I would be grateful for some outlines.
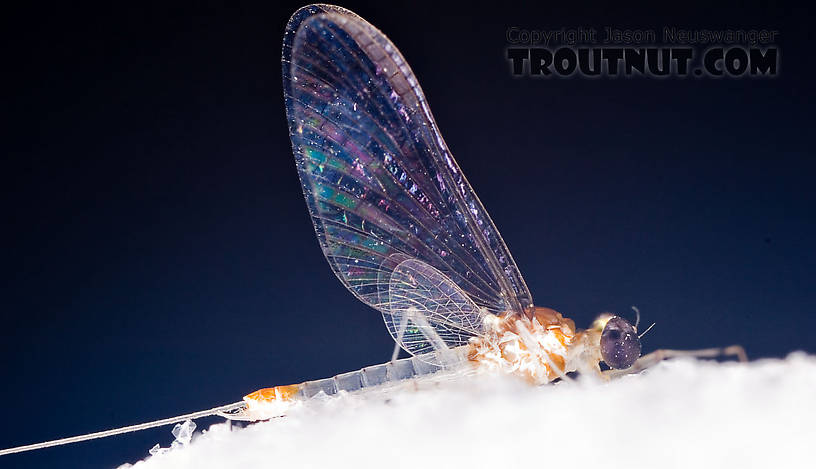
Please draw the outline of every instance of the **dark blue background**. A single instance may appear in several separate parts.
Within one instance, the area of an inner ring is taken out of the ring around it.
[[[285,122],[280,75],[280,42],[288,16],[301,4],[177,4],[151,3],[63,5],[53,2],[3,14],[4,123],[2,178],[2,251],[0,368],[4,419],[0,448],[155,419],[235,401],[258,387],[322,377],[387,360],[393,345],[378,313],[357,302],[333,276],[317,245],[297,180]],[[812,12],[779,6],[640,8],[501,4],[464,10],[434,2],[345,4],[384,31],[402,51],[419,78],[443,134],[510,247],[539,305],[555,307],[585,327],[599,311],[627,312],[634,303],[656,327],[644,339],[645,350],[743,344],[751,357],[781,357],[798,348],[816,353],[816,269],[813,174],[813,33],[805,23]],[[506,27],[547,28],[606,25],[624,28],[764,28],[780,30],[781,75],[773,79],[514,79],[504,55]],[[170,427],[100,441],[0,458],[0,467],[109,467],[143,458],[154,443],[170,444]]]

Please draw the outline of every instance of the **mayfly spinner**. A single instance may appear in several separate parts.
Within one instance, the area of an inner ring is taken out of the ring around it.
[[[657,351],[642,357],[637,327],[622,317],[604,313],[586,330],[577,330],[573,322],[552,309],[534,306],[532,295],[501,236],[445,144],[415,76],[396,47],[379,30],[349,10],[329,5],[311,5],[296,11],[286,27],[282,55],[284,95],[292,145],[303,192],[319,243],[334,273],[353,295],[382,314],[388,330],[397,344],[412,356],[377,365],[325,379],[258,390],[236,403],[201,412],[115,430],[0,451],[5,454],[127,432],[213,414],[249,421],[284,415],[293,403],[321,394],[356,391],[424,375],[492,370],[515,374],[536,385],[569,378],[567,374],[575,371],[607,379],[618,374],[637,372],[665,358],[678,355],[711,356],[726,354],[745,356],[740,346],[693,351]],[[610,369],[602,371],[599,362],[604,362]]]

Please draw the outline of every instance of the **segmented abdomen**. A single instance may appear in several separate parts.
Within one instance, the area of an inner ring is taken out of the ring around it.
[[[295,397],[310,398],[322,392],[329,396],[341,391],[352,392],[367,388],[404,380],[435,373],[444,367],[431,364],[423,360],[423,356],[415,356],[385,363],[366,367],[359,370],[340,374],[330,378],[304,382],[298,385],[299,390]],[[450,355],[444,360],[445,367],[454,366],[459,363],[466,361],[467,345],[450,350]]]

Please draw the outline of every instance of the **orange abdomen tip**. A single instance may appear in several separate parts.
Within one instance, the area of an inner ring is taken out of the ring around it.
[[[298,385],[287,385],[283,386],[278,386],[260,389],[244,396],[243,401],[249,401],[261,402],[284,401],[290,400],[299,392],[300,386]]]

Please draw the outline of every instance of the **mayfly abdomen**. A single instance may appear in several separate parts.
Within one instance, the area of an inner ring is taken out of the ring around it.
[[[459,347],[448,352],[446,357],[440,365],[428,363],[428,358],[422,355],[405,358],[367,367],[354,371],[340,374],[330,378],[304,382],[300,384],[300,389],[296,396],[302,398],[311,398],[322,392],[328,395],[334,395],[340,391],[353,392],[368,388],[433,374],[447,367],[453,367],[466,360],[466,347]]]
[[[333,377],[294,384],[261,389],[244,396],[244,406],[240,411],[220,414],[228,418],[244,420],[259,420],[286,414],[293,404],[322,396],[333,396],[342,391],[350,393],[362,391],[380,386],[385,388],[389,385],[395,385],[403,381],[430,376],[442,371],[453,372],[451,376],[473,369],[469,356],[472,351],[471,346],[460,346],[453,348],[391,361],[340,374]]]

